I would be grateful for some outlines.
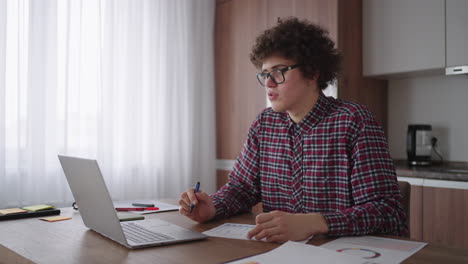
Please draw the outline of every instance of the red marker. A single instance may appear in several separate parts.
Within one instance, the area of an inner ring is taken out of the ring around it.
[[[160,209],[157,207],[143,207],[145,208],[140,207],[136,208],[132,207],[128,208],[116,208],[117,211],[144,211],[146,210],[151,211],[155,211]]]

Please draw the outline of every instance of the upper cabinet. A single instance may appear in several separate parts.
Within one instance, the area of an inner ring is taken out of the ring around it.
[[[468,18],[467,14],[468,8],[468,1],[464,0],[446,0],[446,44],[447,48],[446,57],[447,74],[468,73],[468,49]]]
[[[363,4],[363,76],[375,76],[427,70],[440,69],[445,68],[445,35],[444,31],[445,23],[444,1],[438,0],[395,0],[389,1],[365,0]]]
[[[364,0],[363,5],[363,76],[382,76],[386,77],[428,74],[444,74],[446,67],[468,65],[468,49],[462,45],[468,40],[468,32],[465,27],[468,23],[468,18],[464,14],[467,9],[468,2],[463,0],[394,0],[390,1]],[[457,67],[453,73],[461,73],[463,67]],[[448,74],[452,73],[448,67]]]

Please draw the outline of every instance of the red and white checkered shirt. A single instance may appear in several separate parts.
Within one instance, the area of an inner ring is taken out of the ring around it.
[[[286,113],[275,112],[270,108],[265,109],[256,119],[249,130],[248,137],[233,169],[229,176],[229,182],[213,195],[217,218],[225,218],[250,210],[253,205],[262,202],[265,213],[276,210],[292,213],[307,213],[318,212],[322,214],[328,223],[329,231],[328,235],[334,236],[382,233],[402,235],[407,233],[406,218],[401,202],[401,197],[394,167],[383,131],[370,112],[363,106],[328,97],[321,93],[314,107],[299,124],[295,124]]]

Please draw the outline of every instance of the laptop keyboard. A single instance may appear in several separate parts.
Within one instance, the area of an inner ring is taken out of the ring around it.
[[[121,223],[122,225],[123,230],[125,234],[126,238],[136,243],[140,243],[155,242],[166,240],[174,240],[175,238],[165,235],[164,234],[151,231],[141,226],[134,223]]]

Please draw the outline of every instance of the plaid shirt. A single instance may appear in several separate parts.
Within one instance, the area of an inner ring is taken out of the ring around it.
[[[400,202],[401,198],[394,167],[383,131],[370,112],[364,106],[327,97],[321,93],[314,107],[299,124],[295,124],[286,113],[275,112],[270,108],[265,109],[254,122],[249,131],[247,140],[233,170],[229,176],[229,182],[213,195],[217,218],[225,218],[250,210],[253,205],[262,202],[265,213],[276,210],[292,213],[307,213],[318,212],[322,214],[328,223],[329,231],[328,235],[334,236],[349,235],[361,235],[373,233],[385,233],[401,235],[407,233],[406,217]]]

